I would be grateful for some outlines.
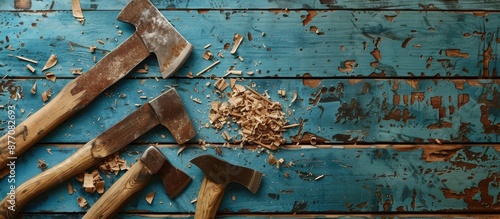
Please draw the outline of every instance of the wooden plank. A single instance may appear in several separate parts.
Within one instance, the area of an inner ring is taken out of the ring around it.
[[[420,219],[431,218],[464,218],[487,219],[494,218],[497,214],[452,214],[448,213],[424,214],[363,214],[359,213],[347,214],[329,214],[300,214],[296,215],[288,214],[262,214],[256,215],[234,214],[218,214],[216,218],[235,219],[239,219],[250,218],[254,219],[275,218],[352,218],[372,218],[376,219],[391,218]],[[156,218],[188,219],[194,218],[192,214],[174,215],[176,214],[121,214],[116,217],[122,219],[133,219]],[[44,219],[48,218],[53,219],[77,219],[83,217],[83,214],[58,214],[41,213],[33,215],[24,213],[23,218],[30,219]]]
[[[274,152],[274,156],[286,160],[280,168],[268,164],[268,156],[265,151],[245,149],[232,149],[222,148],[222,158],[234,164],[243,165],[260,171],[265,174],[259,190],[255,195],[239,185],[230,184],[218,211],[229,213],[278,213],[282,214],[336,212],[343,213],[378,213],[391,212],[395,213],[441,211],[464,213],[483,211],[495,213],[500,205],[496,197],[500,189],[495,185],[499,183],[498,168],[499,152],[488,146],[468,145],[460,149],[454,150],[449,160],[440,162],[429,162],[422,158],[425,150],[402,150],[369,148],[365,149],[347,149],[331,148],[327,149],[281,150]],[[160,149],[168,158],[173,165],[186,172],[193,180],[186,190],[174,200],[170,200],[163,191],[160,181],[156,178],[125,207],[126,212],[149,212],[192,213],[196,205],[191,203],[197,196],[203,175],[195,165],[189,166],[189,160],[203,154],[217,154],[211,146],[204,151],[198,147],[188,147],[178,156],[178,146],[170,145],[159,145]],[[78,182],[73,177],[70,181],[76,191],[73,195],[68,194],[66,181],[62,181],[60,185],[29,203],[24,209],[25,213],[48,212],[56,213],[85,212],[76,202],[76,197],[83,196],[91,206],[101,195],[85,193]],[[73,153],[79,145],[39,145],[16,160],[16,183],[20,184],[41,171],[37,167],[38,159],[42,159],[50,168]],[[146,146],[129,146],[121,152],[121,156],[129,162],[135,162]],[[106,183],[106,190],[122,173],[118,175],[101,173]],[[150,191],[157,191],[154,201],[151,205],[147,204],[144,198]],[[0,193],[7,194],[7,187],[0,187]],[[51,148],[51,155],[46,151]]]
[[[250,86],[255,85],[254,89],[261,93],[267,92],[273,101],[277,101],[282,104],[285,117],[290,124],[299,123],[302,118],[304,122],[302,132],[298,126],[289,130],[283,134],[289,144],[293,139],[307,145],[311,143],[307,137],[299,137],[307,133],[317,138],[317,144],[332,143],[366,143],[389,142],[424,143],[499,142],[500,131],[498,122],[500,114],[498,101],[500,80],[456,79],[452,80],[414,79],[376,79],[304,79],[280,80],[254,79],[236,83]],[[219,132],[212,128],[206,128],[212,101],[227,101],[226,97],[220,98],[213,86],[215,79],[174,79],[158,80],[152,79],[136,80],[126,79],[118,83],[90,104],[87,108],[52,132],[42,142],[64,143],[79,142],[87,142],[135,110],[135,104],[143,104],[155,97],[172,85],[178,85],[177,89],[199,134],[192,142],[202,139],[212,143],[224,143],[221,133],[226,130],[231,136],[238,136],[238,129],[236,125],[225,127]],[[40,94],[50,88],[55,95],[70,79],[58,79],[55,83],[42,79],[36,80],[38,90],[36,96],[29,92],[35,80],[4,80],[3,84],[4,90],[0,99],[0,105],[16,104],[16,121],[19,122],[43,106]],[[174,142],[166,128],[158,127],[139,139],[140,142],[153,142],[170,143]],[[22,89],[23,99],[14,101],[15,93]],[[287,97],[279,97],[278,90],[287,90]],[[2,133],[6,132],[7,123],[1,123]],[[297,101],[292,102],[294,90],[297,92]],[[194,98],[200,99],[201,103],[194,102]],[[7,120],[6,116],[0,120]],[[6,108],[0,110],[6,112]]]
[[[274,0],[270,1],[219,1],[215,0],[205,1],[174,1],[152,0],[152,2],[158,8],[171,10],[176,9],[180,10],[189,9],[205,9],[209,8],[224,9],[273,9],[277,8],[300,9],[333,9],[340,10],[357,9],[361,10],[368,9],[413,10],[498,10],[500,7],[500,3],[493,1],[476,1],[472,0],[454,1],[423,0],[421,1],[406,1],[388,0],[363,2],[344,0],[329,0],[281,1]],[[28,10],[71,10],[71,2],[62,2],[46,0],[14,0],[0,5],[0,10],[27,10],[21,7],[15,8],[15,2],[30,2],[30,6]],[[128,1],[126,0],[119,0],[111,2],[103,0],[80,0],[82,9],[87,10],[121,10]]]
[[[486,16],[480,16],[467,12],[430,11],[425,13],[413,11],[322,11],[314,12],[305,10],[284,12],[274,11],[236,11],[229,13],[213,10],[204,13],[177,11],[163,11],[165,15],[196,48],[177,76],[184,77],[191,71],[195,74],[214,62],[202,59],[207,44],[211,44],[210,50],[221,63],[205,75],[224,76],[231,67],[243,71],[243,77],[295,77],[299,76],[334,77],[471,77],[498,78],[498,46],[499,38],[497,25],[500,21],[500,13],[491,13]],[[52,53],[60,58],[58,65],[49,70],[59,77],[74,77],[68,70],[82,67],[84,72],[95,64],[94,57],[98,60],[103,57],[105,52],[113,49],[134,32],[132,26],[115,20],[119,11],[88,11],[85,18],[86,24],[82,26],[67,10],[62,12],[34,13],[16,12],[0,13],[0,18],[3,22],[2,39],[0,39],[0,76],[8,75],[14,77],[43,77],[41,67]],[[145,63],[150,67],[147,74],[134,73],[131,77],[160,77],[157,63],[152,55]],[[228,54],[235,33],[242,34],[245,39],[235,55]],[[14,57],[23,56],[38,61],[39,65],[31,64],[38,70],[33,74],[26,69],[26,62]],[[99,49],[91,54],[88,47],[93,45]],[[248,76],[247,71],[256,72],[253,76]],[[70,47],[69,42],[73,42],[73,52]],[[218,53],[224,54],[224,58],[219,58]],[[117,31],[123,31],[121,36]],[[138,68],[144,68],[142,63]]]

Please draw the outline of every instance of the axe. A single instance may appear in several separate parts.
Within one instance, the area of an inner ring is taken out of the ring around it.
[[[180,194],[189,184],[191,182],[191,178],[186,174],[172,165],[161,152],[156,147],[151,146],[144,152],[139,161],[132,166],[122,177],[107,190],[104,194],[89,210],[82,219],[113,218],[116,213],[130,200],[133,195],[144,188],[149,182],[154,174],[158,174],[160,177],[167,194],[171,198],[173,198]]]
[[[227,185],[232,182],[237,182],[244,186],[252,192],[256,193],[260,185],[262,177],[262,173],[248,168],[234,165],[219,159],[212,155],[202,155],[191,160],[191,162],[199,167],[205,175],[198,196],[194,219],[200,219],[215,218],[218,209]]]
[[[162,76],[166,78],[175,72],[187,59],[193,48],[191,44],[178,33],[168,21],[149,0],[131,0],[120,13],[117,19],[121,21],[133,24],[136,28],[136,32],[103,58],[94,66],[89,71],[68,83],[50,102],[20,124],[14,130],[16,134],[8,136],[6,133],[0,140],[0,170],[7,167],[8,161],[20,155],[64,121],[86,106],[102,92],[123,77],[142,61],[148,57],[151,52],[156,54],[159,63]],[[10,142],[15,142],[15,146]]]
[[[80,148],[71,156],[62,162],[30,179],[15,189],[15,211],[8,210],[9,202],[9,197],[6,197],[0,204],[0,219],[7,218],[15,218],[16,214],[33,198],[56,185],[78,174],[99,163],[101,159],[118,151],[154,127],[159,124],[166,126],[178,144],[184,143],[196,135],[195,130],[190,120],[180,97],[175,89],[170,89],[141,107],[121,121],[84,145]]]

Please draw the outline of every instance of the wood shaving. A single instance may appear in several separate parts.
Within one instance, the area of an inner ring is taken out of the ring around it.
[[[96,48],[97,47],[92,45],[90,46],[89,47],[89,51],[90,53],[94,53]]]
[[[243,36],[239,34],[235,34],[233,40],[233,47],[230,53],[233,54],[235,54],[241,43],[243,39]]]
[[[190,201],[192,202],[189,203],[193,204],[197,202],[197,198],[196,198]]]
[[[82,208],[87,209],[87,204],[88,204],[86,200],[86,199],[81,196],[77,198],[78,205]]]
[[[47,152],[51,155],[52,155],[51,148],[46,148]]]
[[[248,71],[247,74],[250,75],[254,75],[254,71]]]
[[[204,49],[206,49],[210,47],[211,45],[212,44],[208,44],[204,46]]]
[[[253,143],[272,150],[276,150],[281,144],[285,143],[285,139],[282,136],[283,128],[286,124],[282,110],[282,105],[278,102],[273,102],[256,91],[247,86],[245,87],[241,85],[235,84],[232,91],[228,96],[229,98],[227,102],[212,102],[209,117],[210,126],[218,130],[223,128],[226,124],[230,124],[233,120],[240,128],[239,132],[243,138],[237,140],[242,144],[247,143]],[[223,138],[229,141],[227,134],[222,133]]]
[[[216,61],[204,69],[195,75],[198,76],[199,76],[209,70],[216,65],[220,63],[220,60],[218,60]]]
[[[48,164],[45,163],[42,159],[38,159],[38,168],[39,168],[43,171],[45,171],[47,169],[48,165]]]
[[[36,94],[37,86],[36,81],[35,81],[32,87],[30,92],[33,94]]]
[[[54,73],[50,72],[46,72],[45,75],[46,79],[50,81],[55,82],[57,77],[56,76]]]
[[[74,69],[70,69],[71,74],[76,75],[81,75],[82,73],[82,68],[76,68]]]
[[[221,91],[221,92],[225,90],[229,85],[223,78],[221,78],[217,80],[218,81],[214,83],[215,88],[220,91]]]
[[[48,92],[49,91],[44,91],[41,96],[43,101],[43,102],[47,102],[50,96]]]
[[[104,188],[105,182],[104,180],[100,180],[96,182],[95,181],[95,186],[96,190],[99,194],[103,194],[104,192]]]
[[[17,58],[24,61],[30,62],[35,64],[39,63],[38,62],[32,59],[31,59],[24,57],[20,56],[16,56],[16,58]]]
[[[115,154],[108,156],[102,160],[102,161],[99,166],[99,169],[105,173],[113,173],[116,175],[118,174],[120,170],[128,170],[129,168],[127,165],[126,160],[120,157],[118,153],[115,153]]]
[[[237,57],[239,61],[243,62],[244,60],[245,59],[241,56],[239,56]]]
[[[319,176],[315,178],[315,182],[316,181],[324,177],[324,175],[319,175]]]
[[[73,187],[69,181],[68,182],[67,184],[68,194],[72,195],[75,191]]]
[[[56,64],[58,60],[57,56],[53,54],[52,54],[47,61],[42,70],[43,71],[44,71],[51,68],[56,65]]]
[[[181,146],[178,151],[177,153],[178,157],[186,147],[187,146]]]
[[[26,66],[28,70],[29,70],[33,73],[37,70],[29,64],[26,65]]]
[[[203,59],[207,60],[211,60],[213,58],[213,54],[208,50],[206,50],[202,57]]]
[[[149,202],[147,203],[151,205],[155,196],[156,192],[157,191],[153,191],[153,192],[147,194],[145,199],[147,200],[145,201]]]
[[[80,3],[80,0],[72,0],[72,11],[73,15],[77,20],[78,21],[83,25],[85,21],[84,18]]]

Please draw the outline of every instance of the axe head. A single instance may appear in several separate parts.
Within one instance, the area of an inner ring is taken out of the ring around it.
[[[176,90],[173,88],[167,91],[161,95],[149,102],[150,105],[153,109],[160,123],[168,129],[178,144],[182,144],[186,142],[195,136],[196,136],[196,132],[184,107],[182,100]]]
[[[181,65],[188,59],[189,55],[193,49],[193,46],[181,35],[149,0],[131,0],[120,13],[117,19],[120,21],[131,23],[136,27],[136,31],[141,37],[144,44],[149,51],[156,54],[160,67],[161,75],[165,78],[176,72]]]
[[[160,177],[167,194],[171,198],[173,198],[180,194],[191,182],[191,178],[186,174],[180,170],[174,167],[156,147],[152,146],[145,151],[141,157],[141,161],[154,173],[158,173]]]
[[[202,155],[191,160],[191,162],[199,167],[204,173],[207,178],[212,181],[219,184],[227,184],[233,182],[239,183],[249,189],[251,192],[256,193],[260,185],[262,177],[262,173],[252,169],[231,164],[227,162],[217,158],[212,155]]]

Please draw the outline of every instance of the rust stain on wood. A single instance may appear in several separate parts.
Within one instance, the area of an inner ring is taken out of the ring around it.
[[[9,97],[12,99],[18,99],[22,98],[22,88],[21,86],[17,86],[14,80],[8,80],[6,81],[0,81],[0,92],[0,96],[2,95],[1,93],[3,92],[7,92],[11,95]]]
[[[303,81],[303,85],[313,88],[314,88],[318,87],[322,80],[323,79],[319,79],[311,78],[312,77],[310,73],[305,73],[303,76],[302,83]]]
[[[469,54],[468,53],[464,53],[459,49],[449,49],[445,50],[445,52],[446,56],[451,57],[456,57],[469,58]]]
[[[15,8],[18,9],[30,9],[32,4],[32,1],[30,0],[15,0],[14,5]]]
[[[308,14],[305,16],[302,17],[304,18],[302,22],[303,26],[305,26],[311,22],[316,15],[317,17],[318,12],[314,10],[308,10]]]
[[[431,124],[426,127],[426,128],[431,129],[437,129],[448,128],[452,128],[453,124],[450,122],[444,121],[440,121],[437,123]]]

